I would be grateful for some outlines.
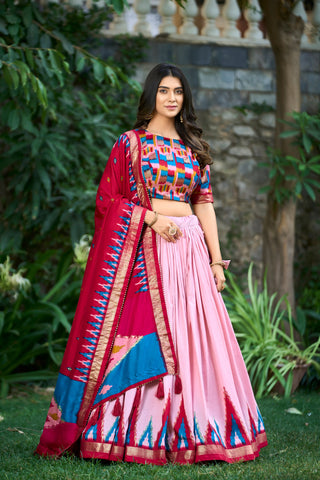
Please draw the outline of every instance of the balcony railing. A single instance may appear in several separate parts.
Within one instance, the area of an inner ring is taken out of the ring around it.
[[[249,0],[250,7],[240,10],[237,0],[186,0],[184,9],[180,7],[172,0],[129,0],[129,7],[120,15],[115,14],[113,20],[102,32],[107,36],[129,33],[140,33],[147,37],[155,37],[159,35],[178,40],[185,40],[204,43],[212,41],[235,44],[268,44],[262,14],[258,0]],[[302,43],[305,47],[320,48],[320,0],[313,0],[313,2],[299,2],[295,8],[295,14],[302,17],[305,22],[305,30],[302,39]],[[68,4],[83,6],[90,8],[93,0],[68,0]],[[311,5],[306,10],[305,5]],[[98,6],[100,2],[95,2]]]

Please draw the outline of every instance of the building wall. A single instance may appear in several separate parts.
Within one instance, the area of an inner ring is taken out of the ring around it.
[[[181,67],[191,84],[196,112],[206,138],[212,148],[214,162],[211,174],[222,250],[225,257],[232,258],[234,271],[244,272],[250,262],[254,261],[259,273],[262,268],[262,231],[266,208],[266,196],[259,191],[268,181],[267,170],[260,165],[266,160],[266,148],[273,145],[275,120],[274,112],[266,108],[275,106],[275,70],[273,54],[269,47],[249,46],[231,46],[212,43],[196,44],[170,41],[164,38],[149,39],[144,61],[137,66],[136,79],[142,83],[150,69],[156,64],[162,62],[174,63]],[[299,203],[297,223],[297,258],[301,262],[320,261],[319,253],[320,224],[316,219],[320,217],[319,202],[310,204],[304,197]],[[306,48],[301,55],[301,78],[302,108],[310,113],[315,113],[319,110],[320,90],[320,52]],[[306,214],[313,217],[313,228],[309,228]],[[107,50],[113,49],[112,40],[107,40]],[[307,245],[313,251],[312,255],[304,250]],[[240,108],[246,105],[250,109]]]

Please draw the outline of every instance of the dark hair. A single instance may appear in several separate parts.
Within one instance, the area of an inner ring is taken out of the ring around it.
[[[175,118],[175,125],[177,132],[185,145],[189,146],[197,156],[199,163],[202,168],[206,165],[213,163],[209,153],[209,144],[202,139],[202,129],[196,123],[197,118],[194,111],[191,89],[187,80],[183,73],[177,66],[170,64],[158,64],[150,71],[145,81],[144,88],[140,100],[138,108],[137,117],[134,128],[146,128],[151,118],[156,106],[156,97],[159,85],[162,79],[167,76],[171,76],[179,79],[183,88],[184,97],[182,110]],[[182,113],[183,119],[183,124],[180,120],[180,113]]]

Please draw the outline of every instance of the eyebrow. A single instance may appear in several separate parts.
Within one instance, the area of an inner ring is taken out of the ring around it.
[[[162,88],[169,89],[171,88],[163,85],[159,85],[158,88]],[[181,86],[173,88],[176,90],[177,89],[183,89],[183,87]]]

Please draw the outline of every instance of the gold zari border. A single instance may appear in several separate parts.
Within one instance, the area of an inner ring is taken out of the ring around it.
[[[212,444],[202,445],[197,445],[194,450],[181,450],[174,452],[168,452],[164,449],[151,449],[146,447],[128,446],[119,446],[111,444],[91,441],[81,441],[81,449],[84,457],[92,455],[89,454],[102,454],[105,458],[108,454],[113,460],[115,456],[120,460],[155,463],[190,463],[199,462],[207,460],[221,460],[231,463],[242,460],[251,460],[257,457],[261,448],[267,444],[266,434],[264,432],[257,435],[255,443],[249,445],[226,449],[221,445]]]
[[[133,210],[128,233],[119,264],[109,300],[108,307],[104,320],[94,358],[91,368],[84,400],[78,416],[78,420],[80,425],[84,423],[87,412],[90,407],[100,372],[113,325],[114,325],[116,313],[119,305],[119,301],[124,285],[125,278],[128,270],[128,266],[133,253],[134,244],[138,231],[140,223],[144,210],[139,208]]]

